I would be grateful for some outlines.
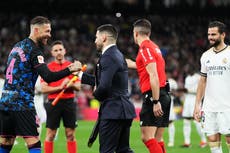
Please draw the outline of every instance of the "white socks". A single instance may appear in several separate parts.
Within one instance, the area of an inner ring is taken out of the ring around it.
[[[202,143],[203,142],[207,142],[205,134],[201,131],[201,123],[198,122],[194,120],[195,125],[198,133],[201,138]]]
[[[222,150],[221,142],[217,141],[218,142],[209,142],[209,146],[210,146],[211,153],[223,153]]]
[[[191,128],[191,124],[190,120],[186,119],[184,119],[183,131],[184,137],[184,143],[186,144],[190,144],[191,143],[190,140]]]
[[[173,122],[171,123],[170,123],[168,127],[169,139],[169,143],[174,145],[175,129],[175,126]]]
[[[220,147],[212,147],[210,148],[211,152],[212,153],[223,153],[222,150],[222,148]]]

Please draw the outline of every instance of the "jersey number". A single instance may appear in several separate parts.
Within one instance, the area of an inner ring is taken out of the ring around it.
[[[8,83],[11,84],[12,84],[13,78],[13,74],[12,76],[14,65],[14,64],[16,60],[17,59],[13,58],[12,59],[10,62],[9,66],[7,68],[6,75],[6,79],[8,79]]]

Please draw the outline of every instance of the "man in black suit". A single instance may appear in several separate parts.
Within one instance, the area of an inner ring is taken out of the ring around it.
[[[128,92],[128,71],[127,64],[122,54],[117,47],[116,44],[118,33],[115,27],[109,24],[105,24],[97,28],[96,37],[95,43],[98,50],[102,52],[102,54],[97,64],[96,71],[96,88],[93,94],[101,103],[100,113],[99,132],[100,153],[133,153],[129,146],[130,128],[132,123],[132,119],[136,117],[134,105],[129,101]],[[83,74],[82,83],[87,82],[85,75]],[[88,81],[90,82],[90,78]]]

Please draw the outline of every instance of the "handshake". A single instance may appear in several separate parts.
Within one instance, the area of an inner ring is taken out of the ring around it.
[[[83,65],[82,67],[82,64],[78,61],[74,61],[74,63],[71,63],[68,67],[70,71],[74,75],[71,80],[66,80],[69,81],[64,83],[62,88],[63,88],[59,94],[58,94],[54,100],[53,99],[52,105],[55,106],[64,93],[67,88],[72,87],[70,86],[74,83],[73,82],[77,80],[78,76],[77,76],[80,71],[83,72],[86,70],[87,66],[88,65]]]
[[[70,73],[71,71],[73,75],[77,76],[81,73],[85,71],[86,71],[87,67],[87,65],[83,64],[85,65],[80,64],[82,63],[78,61],[74,61],[74,63],[72,63],[68,66]]]
[[[82,63],[78,61],[75,60],[75,61],[68,66],[70,72],[79,72],[82,68]]]

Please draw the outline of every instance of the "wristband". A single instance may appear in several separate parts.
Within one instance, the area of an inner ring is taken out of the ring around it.
[[[153,100],[152,96],[150,99],[150,101],[154,104],[156,104],[160,101],[158,100]]]
[[[158,100],[154,100],[152,101],[154,105],[155,104],[156,104],[160,101]]]

